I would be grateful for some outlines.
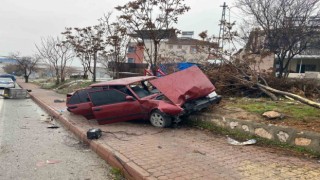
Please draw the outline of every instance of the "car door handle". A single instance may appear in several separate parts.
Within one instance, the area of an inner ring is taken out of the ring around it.
[[[102,108],[94,108],[93,111],[98,111],[102,110]]]
[[[74,109],[78,107],[76,106],[72,106],[68,107],[70,109]]]

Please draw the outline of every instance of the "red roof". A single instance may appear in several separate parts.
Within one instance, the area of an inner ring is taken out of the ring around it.
[[[117,79],[109,81],[108,81],[97,83],[90,85],[90,87],[106,86],[113,85],[127,85],[137,82],[147,80],[154,79],[157,77],[153,76],[135,76],[137,77],[132,77]]]

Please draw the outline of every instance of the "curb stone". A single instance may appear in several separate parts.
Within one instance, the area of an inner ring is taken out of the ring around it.
[[[79,128],[75,125],[73,123],[69,122],[67,118],[62,116],[61,114],[49,106],[47,105],[42,101],[31,94],[30,95],[31,99],[34,101],[48,112],[49,114],[53,116],[58,120],[68,129],[73,133],[83,142],[89,144],[90,148],[96,153],[110,165],[113,167],[120,169],[124,174],[125,177],[130,180],[140,180],[147,179],[150,175],[149,173],[129,159],[125,156],[113,149],[109,146],[105,144],[99,142],[99,140],[88,140],[86,136],[86,132]]]
[[[278,142],[285,143],[291,145],[303,147],[310,150],[320,153],[320,133],[308,131],[297,130],[297,129],[285,126],[278,126],[270,124],[269,125],[261,123],[251,121],[232,119],[217,115],[206,113],[199,113],[194,115],[189,116],[189,119],[196,119],[196,120],[209,122],[215,125],[220,127],[225,128],[232,130],[238,130],[243,132],[249,134],[257,136]]]

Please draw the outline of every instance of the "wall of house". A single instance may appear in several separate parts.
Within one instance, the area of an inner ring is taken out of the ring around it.
[[[273,72],[274,62],[275,57],[273,53],[271,53],[267,55],[262,56],[258,54],[249,54],[244,50],[235,56],[239,59],[239,60],[245,62],[249,62],[250,64],[251,69],[255,70],[256,71],[260,71]]]
[[[131,44],[128,49],[127,56],[127,62],[130,63],[143,63],[144,59],[144,48],[141,46],[139,46],[135,44]]]
[[[186,61],[189,62],[200,63],[207,60],[208,58],[208,54],[203,52],[199,52],[196,45],[185,45],[173,44],[169,44],[165,43],[161,48],[161,50],[160,54],[161,54],[163,58],[167,58],[169,60],[176,62]]]

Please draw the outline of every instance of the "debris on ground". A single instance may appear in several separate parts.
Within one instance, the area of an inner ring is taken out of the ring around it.
[[[242,146],[243,145],[251,145],[256,143],[257,141],[255,139],[251,139],[243,142],[240,142],[236,140],[229,137],[227,137],[227,140],[229,144],[234,145]]]
[[[280,119],[284,118],[284,115],[276,111],[266,111],[268,112],[264,112],[262,115],[262,116],[267,118],[270,119]]]
[[[87,138],[90,139],[99,139],[102,135],[102,131],[101,130],[96,128],[91,128],[93,129],[89,129],[87,132]]]
[[[45,161],[40,161],[36,163],[37,168],[38,167],[42,167],[46,165],[47,164],[54,164],[62,162],[59,160],[47,160]]]
[[[60,127],[56,125],[52,125],[47,127],[47,128],[52,129],[56,129]]]
[[[55,98],[54,103],[62,103],[66,101],[64,100],[56,99]]]
[[[3,94],[0,96],[3,96],[5,98],[14,99],[18,99],[27,98],[28,96],[28,91],[27,89],[13,88],[5,88]]]

